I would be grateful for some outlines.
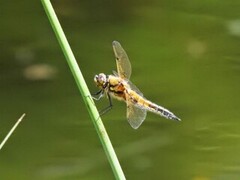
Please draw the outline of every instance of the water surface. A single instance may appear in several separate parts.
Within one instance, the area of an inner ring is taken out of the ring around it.
[[[171,110],[183,120],[180,124],[149,113],[147,119],[138,130],[132,129],[126,120],[125,104],[114,100],[114,109],[102,117],[127,179],[151,179],[234,180],[240,178],[240,121],[239,109],[240,75],[240,14],[238,1],[217,2],[213,1],[173,1],[131,2],[127,1],[111,2],[85,1],[53,1],[53,5],[58,15],[77,60],[90,89],[93,93],[97,90],[93,82],[93,76],[101,72],[110,73],[116,69],[111,44],[112,40],[118,40],[127,52],[133,67],[132,80],[141,90],[147,98]],[[13,4],[7,1],[1,3],[0,9],[1,15],[0,42],[1,46],[0,63],[0,134],[1,140],[24,111],[27,115],[0,154],[1,179],[115,179],[78,90],[59,46],[40,3],[26,0]],[[108,105],[107,99],[96,103],[100,110]]]

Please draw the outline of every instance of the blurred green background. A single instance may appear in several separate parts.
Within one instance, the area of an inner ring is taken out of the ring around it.
[[[240,74],[240,0],[222,1],[179,0],[143,1],[84,1],[70,0],[56,1],[52,2],[64,30],[91,92],[98,91],[93,82],[94,75],[102,72],[111,73],[116,67],[111,44],[113,40],[118,40],[127,52],[133,67],[132,82],[138,86],[147,98],[171,110],[183,120],[180,124],[149,113],[147,119],[138,130],[132,129],[126,119],[126,106],[123,102],[114,101],[114,108],[102,117],[127,179],[196,180],[237,180],[240,176],[240,100],[239,96],[240,88],[239,78]],[[83,179],[114,179],[112,172],[87,111],[40,1],[23,0],[14,2],[8,1],[0,1],[0,42],[1,48],[0,61],[0,142],[23,112],[27,115],[0,153],[0,179],[48,180]],[[105,99],[96,103],[99,109],[106,107],[109,102]]]

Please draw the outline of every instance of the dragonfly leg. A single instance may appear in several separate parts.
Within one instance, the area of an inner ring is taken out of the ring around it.
[[[109,102],[109,106],[108,106],[99,112],[100,116],[106,113],[110,110],[112,109],[113,105],[112,104],[112,100],[108,92],[107,95]]]
[[[101,88],[101,90],[93,94],[91,94],[92,98],[95,100],[99,100],[103,97],[104,93],[104,92]]]

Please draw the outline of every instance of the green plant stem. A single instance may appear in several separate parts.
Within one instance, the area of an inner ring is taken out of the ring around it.
[[[22,120],[24,118],[25,114],[25,112],[18,120],[9,132],[4,139],[0,145],[0,151],[4,145],[12,134]]]
[[[108,159],[111,166],[116,179],[125,179],[125,177],[112,145],[104,126],[92,98],[85,81],[76,61],[76,60],[71,49],[63,31],[55,13],[50,1],[48,0],[42,0],[43,5],[50,22],[57,38],[70,68],[82,96],[86,105],[90,115],[95,128],[100,139]]]

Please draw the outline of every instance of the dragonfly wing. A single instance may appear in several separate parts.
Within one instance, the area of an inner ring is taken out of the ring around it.
[[[117,69],[119,77],[123,78],[124,79],[128,79],[130,78],[132,69],[131,68],[131,64],[127,55],[125,51],[122,47],[120,43],[116,41],[113,41],[112,45],[113,47],[114,54],[116,59]]]
[[[136,129],[142,124],[146,117],[147,113],[146,109],[143,109],[135,105],[129,101],[127,101],[127,118],[129,123],[132,127],[132,128]]]

